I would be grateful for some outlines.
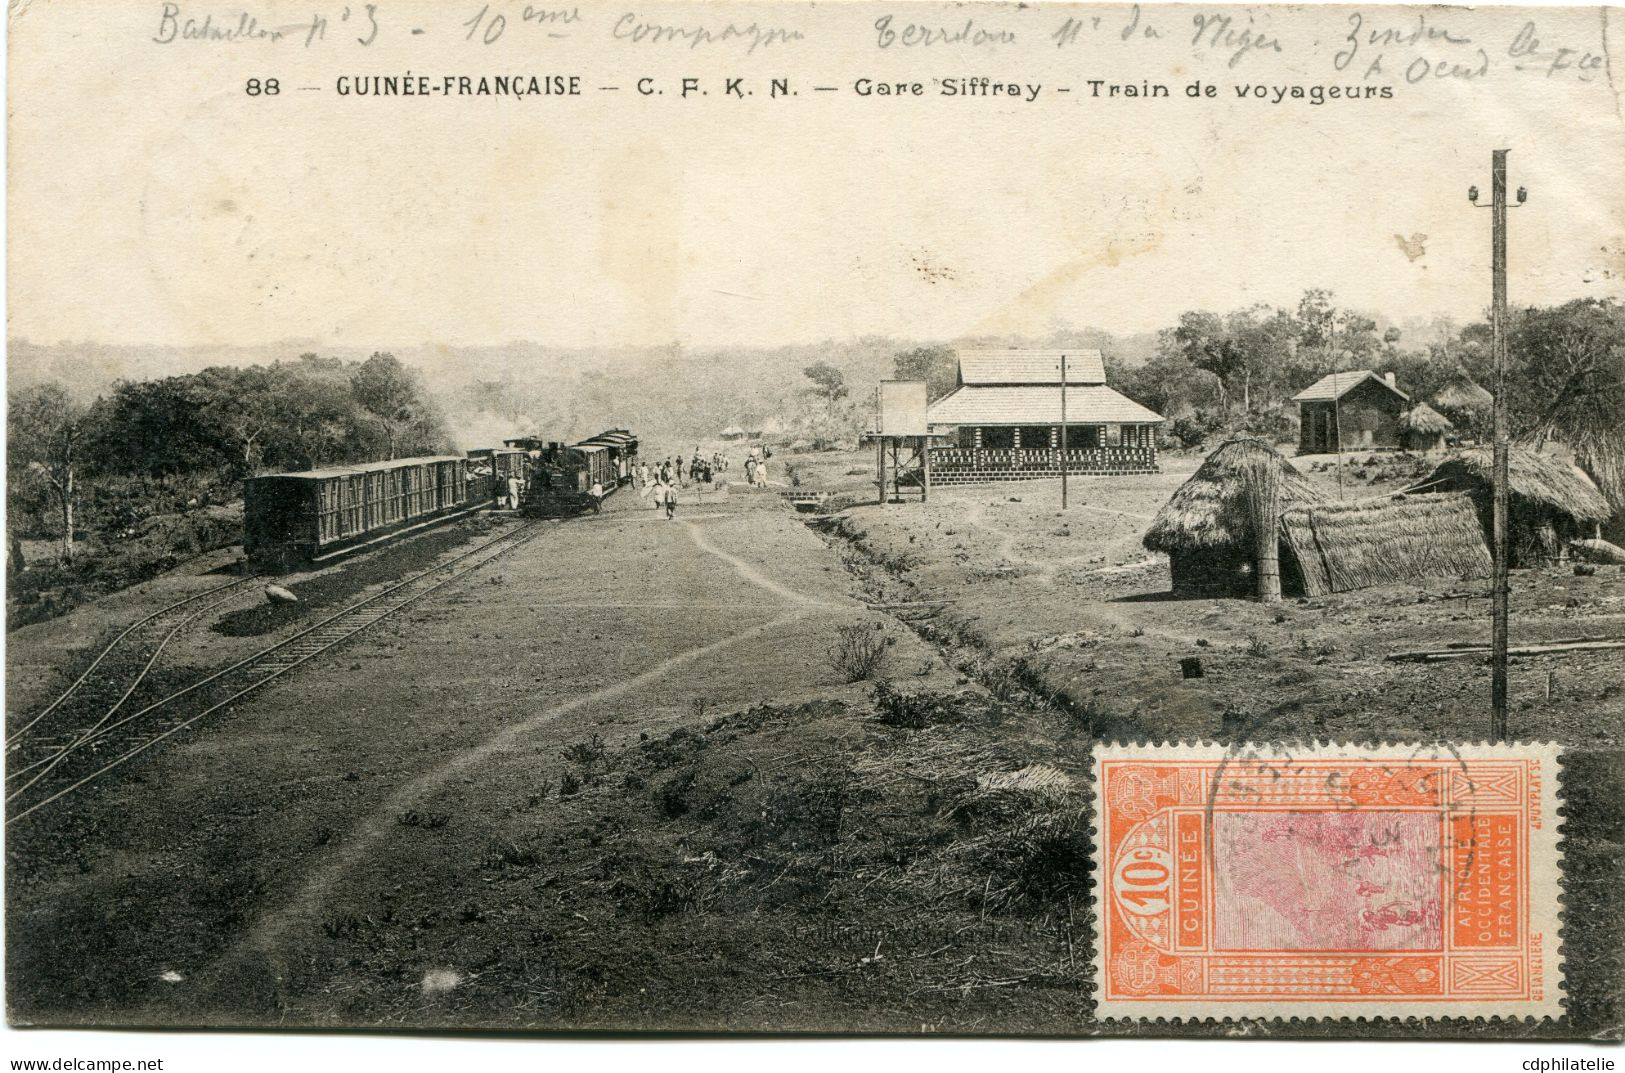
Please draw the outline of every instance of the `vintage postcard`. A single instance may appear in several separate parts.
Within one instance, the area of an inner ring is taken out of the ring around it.
[[[4,999],[12,1026],[450,1031],[1597,1039],[1625,1025],[1625,659],[1625,106],[1613,66],[1625,52],[1625,15],[1606,7],[671,0],[13,0],[8,6]]]
[[[1096,933],[1098,1014],[1103,1017],[1388,1017],[1561,1016],[1562,983],[1556,948],[1560,925],[1556,745],[1500,746],[1096,746],[1095,771],[1098,791],[1094,851],[1103,868]]]

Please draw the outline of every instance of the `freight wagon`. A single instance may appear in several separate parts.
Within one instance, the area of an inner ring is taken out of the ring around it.
[[[246,478],[244,482],[244,551],[260,569],[286,570],[302,563],[318,562],[339,551],[374,542],[400,530],[484,505],[470,485],[466,458],[437,455]]]

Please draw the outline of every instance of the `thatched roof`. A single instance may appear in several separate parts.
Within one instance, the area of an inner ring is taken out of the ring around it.
[[[1305,594],[1312,596],[1396,582],[1487,576],[1492,564],[1476,510],[1467,495],[1451,494],[1387,497],[1350,502],[1302,506],[1282,512],[1282,529],[1297,559]]]
[[[1440,434],[1450,431],[1454,426],[1447,418],[1425,403],[1420,403],[1402,414],[1399,421],[1400,428],[1407,432],[1426,434]]]
[[[1572,464],[1521,446],[1512,446],[1508,458],[1509,492],[1514,499],[1558,510],[1581,522],[1600,522],[1608,519],[1613,512],[1608,502],[1588,476]],[[1493,484],[1493,453],[1488,447],[1458,451],[1446,459],[1430,474],[1409,491],[1428,491],[1454,489],[1463,491],[1488,490]]]
[[[1281,506],[1323,502],[1326,498],[1261,437],[1239,437],[1222,443],[1159,511],[1142,541],[1149,550],[1172,553],[1230,545],[1252,546],[1253,534],[1249,494],[1262,483],[1278,487]]]
[[[1464,373],[1458,373],[1435,394],[1432,401],[1436,405],[1445,409],[1461,411],[1487,411],[1493,404],[1493,394],[1478,384]]]

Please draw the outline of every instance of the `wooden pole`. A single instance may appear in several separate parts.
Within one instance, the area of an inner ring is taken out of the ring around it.
[[[885,441],[883,436],[877,438],[878,449],[877,453],[878,497],[880,506],[886,504],[886,482],[885,469],[886,465],[885,454]]]
[[[922,463],[923,467],[922,502],[927,502],[929,497],[931,484],[930,475],[931,439],[929,435],[921,438]]]
[[[1337,455],[1338,496],[1341,500],[1344,495],[1343,463],[1341,445],[1340,392],[1341,385],[1340,376],[1340,362],[1336,348],[1335,337],[1336,333],[1335,308],[1329,326],[1328,336],[1333,368],[1333,404],[1335,448]]]
[[[875,391],[875,432],[877,448],[877,496],[879,505],[884,505],[886,500],[885,477],[885,416],[882,406],[882,388],[877,384]]]
[[[1278,603],[1281,598],[1279,567],[1279,472],[1272,466],[1261,466],[1249,490],[1251,520],[1254,530],[1257,592],[1261,603]]]
[[[1061,357],[1061,419],[1059,440],[1061,457],[1061,506],[1064,511],[1068,506],[1067,420],[1067,357],[1064,352]]]
[[[1506,268],[1506,159],[1508,151],[1503,149],[1492,152],[1492,345],[1494,376],[1493,423],[1493,494],[1492,673],[1491,741],[1506,741],[1508,731],[1507,694],[1509,555],[1507,526],[1508,506],[1508,434],[1506,404],[1506,321],[1507,317]]]

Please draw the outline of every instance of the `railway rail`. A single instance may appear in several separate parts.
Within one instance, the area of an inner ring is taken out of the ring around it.
[[[82,724],[66,738],[39,744],[26,755],[8,758],[8,779],[15,765],[17,786],[6,788],[8,826],[86,787],[162,743],[396,613],[425,596],[526,544],[544,528],[543,522],[527,522],[453,558],[385,588],[244,659],[130,713],[118,715],[117,706]]]
[[[6,738],[5,745],[9,755],[26,740],[46,737],[60,724],[75,725],[78,707],[104,705],[116,693],[119,697],[112,710],[122,704],[144,680],[164,648],[184,628],[208,611],[237,596],[239,591],[256,577],[251,575],[193,594],[159,609],[134,622],[115,636],[65,690]],[[8,764],[8,780],[12,773]]]

